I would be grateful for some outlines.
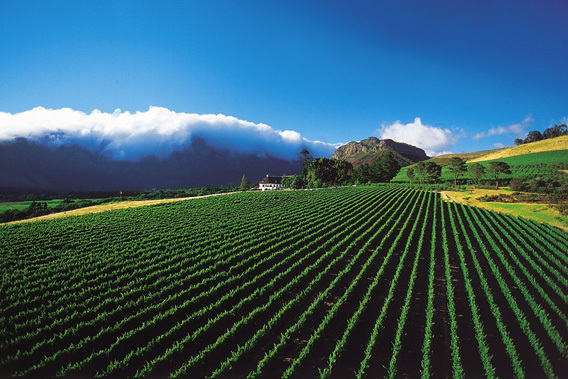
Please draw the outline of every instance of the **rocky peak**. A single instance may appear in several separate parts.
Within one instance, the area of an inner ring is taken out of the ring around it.
[[[356,166],[370,160],[374,161],[378,156],[388,152],[392,152],[400,163],[405,165],[415,163],[422,160],[429,159],[423,150],[411,145],[387,139],[381,140],[375,137],[370,137],[361,141],[353,141],[339,147],[334,153],[332,158],[339,159],[346,159]]]

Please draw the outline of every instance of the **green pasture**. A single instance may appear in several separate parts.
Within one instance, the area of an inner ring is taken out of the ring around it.
[[[525,179],[532,179],[537,178],[545,180],[550,179],[559,180],[567,175],[562,170],[568,170],[568,150],[558,150],[556,151],[551,151],[528,154],[499,159],[488,161],[478,162],[487,169],[491,161],[500,161],[508,163],[511,167],[512,174],[506,174],[500,175],[500,179],[510,179],[514,178]],[[398,174],[391,181],[399,183],[403,182],[408,183],[407,169],[415,165],[402,168]],[[447,167],[443,167],[440,182],[453,182],[454,178],[452,174]],[[466,180],[470,181],[474,178],[467,172],[460,175],[459,179],[462,183]],[[481,181],[483,182],[494,179],[488,172]]]

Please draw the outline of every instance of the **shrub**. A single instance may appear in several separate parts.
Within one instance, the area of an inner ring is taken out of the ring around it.
[[[519,179],[515,178],[516,179],[511,179],[509,185],[510,189],[514,191],[525,191],[526,187],[523,181]]]

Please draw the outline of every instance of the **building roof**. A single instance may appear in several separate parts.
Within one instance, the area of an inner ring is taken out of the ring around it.
[[[259,183],[260,184],[281,184],[281,181],[282,177],[280,176],[272,176],[266,175],[266,177],[262,179]]]

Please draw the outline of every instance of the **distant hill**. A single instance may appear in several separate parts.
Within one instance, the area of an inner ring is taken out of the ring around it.
[[[562,136],[560,137],[552,138],[535,142],[520,145],[497,150],[473,159],[468,160],[468,163],[486,161],[506,158],[516,156],[551,151],[564,150],[568,150],[568,136]]]
[[[371,164],[381,156],[389,152],[393,154],[401,166],[406,166],[428,159],[426,153],[421,149],[411,145],[394,141],[390,139],[381,140],[375,137],[370,137],[361,141],[350,142],[339,147],[331,157],[335,159],[344,159],[352,163],[355,168],[364,163]]]
[[[473,152],[441,155],[430,159],[432,161],[442,166],[448,165],[451,158],[455,157],[459,157],[463,159],[468,163],[490,161],[537,153],[542,153],[552,151],[568,150],[568,135],[559,137],[548,139],[526,144],[498,149]]]

